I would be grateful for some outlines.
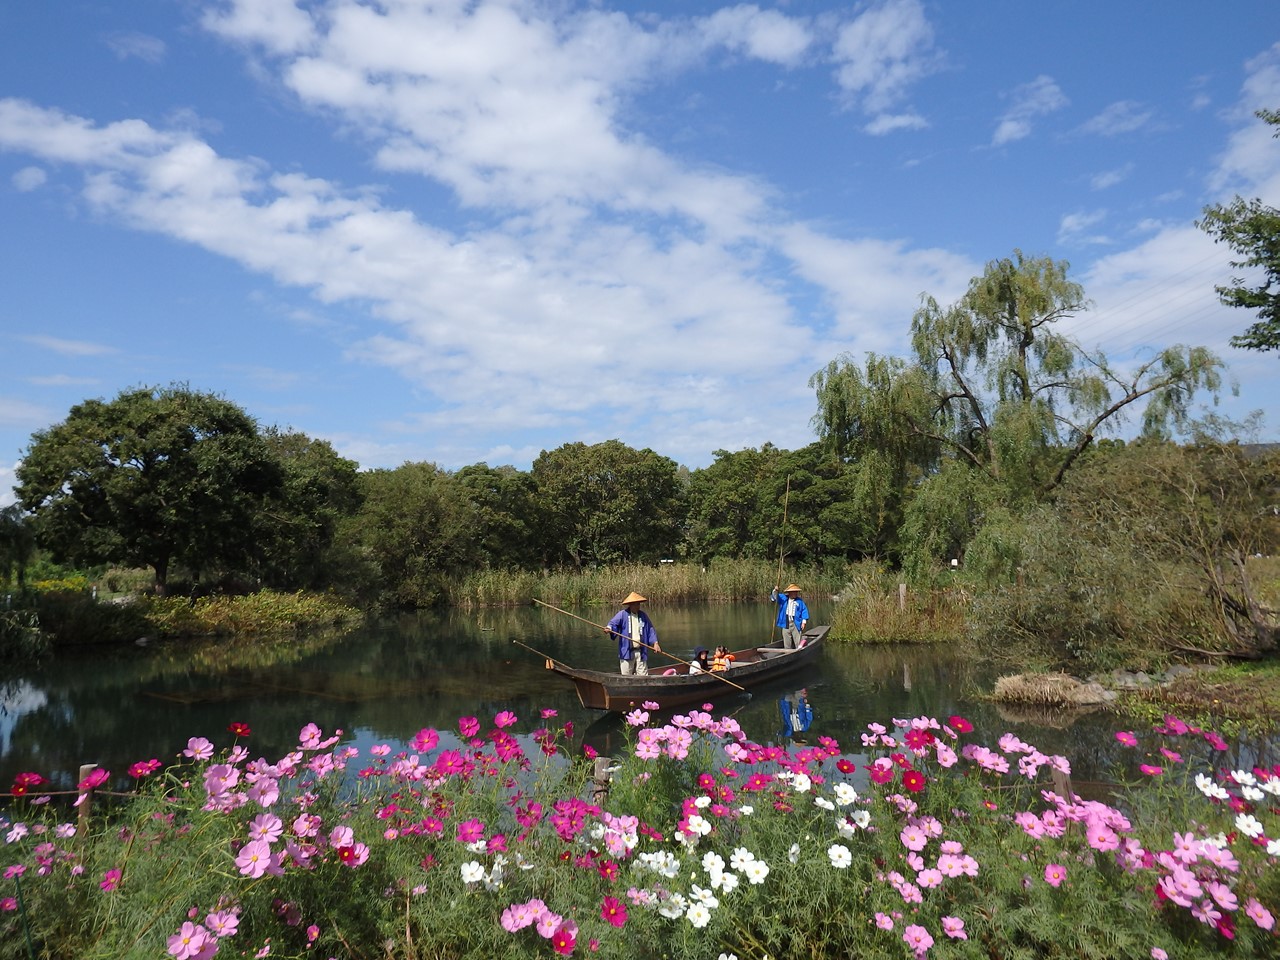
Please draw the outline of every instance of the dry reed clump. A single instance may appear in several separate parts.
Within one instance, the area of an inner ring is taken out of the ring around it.
[[[999,703],[1014,703],[1050,706],[1093,706],[1105,701],[1105,692],[1101,686],[1095,683],[1085,683],[1064,673],[1055,672],[1043,674],[1018,674],[1001,677],[996,681],[991,699]]]

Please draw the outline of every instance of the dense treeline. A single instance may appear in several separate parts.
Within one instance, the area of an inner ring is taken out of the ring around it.
[[[1218,441],[1225,425],[1196,419],[1194,403],[1220,389],[1222,362],[1202,347],[1170,346],[1140,365],[1117,367],[1058,332],[1058,322],[1088,306],[1064,263],[1017,254],[990,264],[958,302],[945,308],[927,296],[911,322],[911,357],[839,357],[814,375],[817,441],[794,451],[773,446],[715,453],[711,465],[691,471],[659,453],[620,442],[570,443],[541,453],[528,471],[480,463],[450,472],[426,461],[364,472],[321,439],[258,424],[232,401],[181,386],[127,390],[112,401],[88,400],[73,407],[64,421],[36,434],[17,472],[19,504],[0,517],[0,575],[19,581],[37,547],[58,562],[87,568],[106,563],[152,569],[156,592],[208,592],[213,589],[333,590],[367,605],[426,606],[446,601],[468,577],[485,572],[580,571],[615,565],[753,560],[836,567],[869,561],[924,586],[956,569],[983,605],[985,630],[1046,637],[1074,657],[1103,637],[1171,637],[1189,646],[1257,652],[1274,644],[1268,621],[1250,587],[1243,560],[1276,546],[1276,460]],[[1142,409],[1139,438],[1127,444],[1098,440],[1131,409]]]

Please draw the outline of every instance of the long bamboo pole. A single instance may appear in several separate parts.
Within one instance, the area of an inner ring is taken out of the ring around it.
[[[788,475],[784,494],[784,508],[779,537],[779,555],[778,568],[774,590],[774,598],[781,586],[784,551],[786,522],[788,509],[790,480],[790,475]],[[777,610],[776,605],[773,614],[774,618],[771,622],[770,633],[770,641],[773,642],[776,625]]]
[[[540,600],[533,598],[534,603],[575,619],[615,636],[626,636],[610,628],[606,625],[602,625]],[[689,666],[690,662],[659,648],[635,640],[640,645]],[[719,672],[708,671],[708,675],[713,677],[743,692],[747,692],[745,688],[729,680]]]

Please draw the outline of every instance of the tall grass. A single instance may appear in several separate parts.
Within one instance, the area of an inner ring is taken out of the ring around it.
[[[472,607],[528,604],[533,598],[559,606],[594,605],[613,606],[634,589],[656,604],[707,601],[740,601],[765,597],[777,583],[778,566],[763,560],[720,560],[704,566],[692,563],[618,565],[590,570],[559,570],[540,573],[492,570],[478,572],[465,578],[449,598],[455,606]],[[807,595],[834,596],[846,582],[845,569],[842,564],[830,567],[788,567],[783,570],[784,579],[802,584]]]
[[[941,587],[921,588],[908,585],[904,594],[900,589],[902,578],[872,562],[864,562],[849,568],[847,585],[840,591],[832,620],[832,638],[870,643],[913,642],[949,642],[965,635],[969,595],[958,583]]]

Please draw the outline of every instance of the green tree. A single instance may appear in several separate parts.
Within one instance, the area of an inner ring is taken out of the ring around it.
[[[1188,424],[1189,405],[1198,389],[1218,390],[1222,362],[1203,347],[1172,346],[1129,370],[1111,366],[1101,352],[1087,351],[1054,328],[1059,321],[1087,307],[1081,286],[1068,279],[1066,262],[1016,255],[990,263],[957,304],[945,309],[927,295],[911,324],[913,359],[869,357],[863,368],[844,355],[811,378],[820,406],[814,422],[822,439],[837,455],[857,463],[879,455],[880,484],[915,488],[903,507],[903,530],[931,531],[928,540],[904,541],[904,550],[922,564],[944,558],[938,549],[962,549],[967,538],[959,529],[960,544],[933,534],[945,515],[952,530],[966,521],[981,523],[973,484],[964,472],[946,468],[950,461],[978,474],[1009,506],[1034,503],[1058,486],[1079,457],[1133,405],[1144,399],[1143,435],[1163,436]],[[942,485],[926,497],[925,485]],[[929,511],[912,519],[911,509]]]
[[[536,486],[545,556],[550,564],[567,562],[577,566],[626,562],[653,562],[674,552],[682,537],[680,491],[676,463],[647,448],[636,450],[616,439],[597,444],[569,443],[550,451],[543,451],[533,463],[531,473]]]
[[[1260,319],[1231,341],[1232,345],[1244,349],[1263,351],[1280,349],[1280,211],[1256,198],[1247,200],[1237,196],[1229,204],[1206,207],[1197,225],[1219,242],[1225,243],[1242,258],[1230,264],[1237,269],[1262,269],[1262,283],[1254,287],[1246,286],[1244,278],[1234,277],[1231,285],[1214,287],[1223,304],[1255,311]],[[1278,129],[1272,137],[1280,137],[1280,111],[1259,110],[1255,115]]]
[[[469,507],[471,536],[481,565],[493,568],[524,569],[536,566],[538,560],[536,487],[531,475],[508,465],[493,468],[483,463],[464,467],[452,476],[456,493]]]
[[[247,571],[257,557],[257,516],[264,506],[280,497],[282,470],[259,433],[256,422],[235,404],[215,395],[173,386],[125,390],[114,401],[88,400],[74,406],[65,421],[35,433],[17,471],[19,504],[32,514],[38,540],[57,560],[85,564],[113,562],[153,568],[157,592],[165,592],[172,565],[181,563],[198,578],[202,571],[216,569]]]
[[[14,582],[20,592],[25,586],[25,575],[35,550],[35,537],[30,520],[16,503],[0,509],[0,582],[7,583]]]
[[[342,578],[341,558],[334,555],[334,542],[340,522],[357,511],[361,502],[357,462],[341,457],[327,441],[313,439],[302,433],[269,427],[262,432],[267,447],[282,469],[282,483],[276,501],[266,504],[257,519],[263,554],[259,569],[262,582],[279,589],[322,588]]]
[[[734,452],[716,450],[713,464],[691,472],[686,494],[687,518],[687,551],[703,564],[715,559],[770,558],[778,550],[780,499],[773,510],[780,482],[785,483],[784,451],[767,443],[759,449],[750,448]]]
[[[450,475],[432,462],[406,463],[392,470],[372,470],[359,475],[363,503],[357,514],[342,523],[340,538],[348,544],[352,560],[350,575],[368,595],[365,599],[405,608],[426,608],[446,601],[449,581],[478,566],[478,555],[471,535],[470,514]]]

